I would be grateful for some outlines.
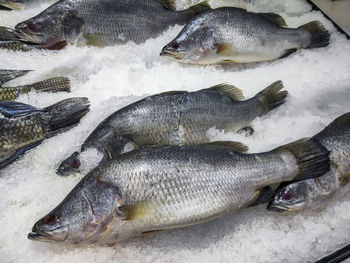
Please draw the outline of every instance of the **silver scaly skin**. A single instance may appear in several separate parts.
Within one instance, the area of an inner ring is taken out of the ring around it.
[[[165,8],[159,0],[149,0],[147,1],[139,0],[62,0],[48,8],[38,15],[28,20],[18,24],[15,31],[16,35],[21,38],[37,44],[43,44],[50,45],[62,41],[84,45],[105,46],[125,43],[129,41],[140,43],[159,35],[171,26],[178,24],[184,24],[199,12],[210,9],[202,4],[183,11],[175,11]]]
[[[329,34],[325,29],[321,23],[317,21],[311,22],[296,29],[286,27],[285,21],[278,15],[270,13],[256,13],[248,12],[242,9],[230,7],[223,7],[200,14],[187,24],[177,37],[162,49],[160,55],[169,58],[174,59],[181,63],[202,64],[213,64],[233,62],[234,63],[248,63],[274,60],[284,56],[297,49],[322,47],[329,45]]]
[[[271,184],[320,176],[329,170],[328,151],[317,142],[302,140],[265,153],[253,154],[243,154],[235,151],[236,145],[218,146],[216,142],[211,145],[145,147],[121,155],[95,169],[82,179],[78,184],[54,210],[35,224],[28,238],[35,241],[63,242],[75,244],[84,243],[112,243],[156,231],[182,227],[209,221],[228,214],[248,206],[258,198],[261,188]]]
[[[278,189],[274,198],[267,208],[272,211],[283,212],[298,212],[304,210],[312,210],[324,208],[329,200],[334,196],[340,196],[350,191],[350,185],[348,184],[350,177],[350,112],[341,116],[334,121],[326,128],[311,139],[318,141],[330,151],[331,167],[331,171],[322,177],[298,182],[284,186]]]
[[[26,151],[40,144],[43,140],[63,131],[67,130],[79,122],[79,121],[89,110],[89,103],[87,98],[74,98],[64,100],[48,107],[42,109],[36,108],[26,104],[9,101],[0,101],[0,108],[0,170],[14,161]]]
[[[228,132],[236,132],[250,125],[253,120],[284,103],[288,91],[281,91],[283,85],[281,81],[277,81],[250,99],[244,100],[240,90],[231,85],[221,84],[214,87],[193,92],[179,91],[168,92],[148,97],[125,107],[112,114],[97,127],[89,136],[82,145],[80,152],[83,152],[90,148],[95,148],[104,155],[106,159],[111,159],[122,152],[126,144],[131,143],[136,147],[148,145],[189,145],[210,142],[207,133],[210,128],[214,128]],[[68,175],[79,171],[79,153],[75,152],[59,166],[57,173],[61,175]]]

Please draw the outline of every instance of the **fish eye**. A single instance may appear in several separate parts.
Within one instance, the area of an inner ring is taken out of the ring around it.
[[[44,222],[47,224],[52,224],[57,218],[57,216],[53,215],[48,215],[47,217],[46,215]]]
[[[79,168],[80,164],[80,162],[78,160],[74,160],[72,161],[70,166],[72,167],[70,168]]]
[[[171,46],[174,50],[175,49],[179,48],[179,43],[176,41],[172,43]]]
[[[291,192],[288,190],[284,192],[282,196],[282,199],[287,200],[289,200],[293,197]]]
[[[37,29],[37,26],[32,22],[30,20],[27,24],[28,29],[32,30],[33,31]]]

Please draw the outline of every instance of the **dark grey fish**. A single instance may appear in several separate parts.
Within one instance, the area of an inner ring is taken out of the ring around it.
[[[275,196],[267,208],[272,211],[283,212],[298,212],[304,210],[311,210],[323,208],[332,197],[339,194],[341,195],[350,191],[350,186],[348,183],[350,179],[350,112],[341,116],[335,120],[321,132],[311,139],[318,141],[327,148],[331,152],[330,156],[332,167],[331,171],[320,178],[297,182],[292,184],[284,185],[278,189]]]
[[[74,153],[60,164],[57,173],[61,175],[68,175],[78,171],[81,165],[79,155],[89,149],[95,149],[104,155],[104,160],[113,158],[121,153],[126,145],[130,144],[134,147],[139,147],[147,145],[188,145],[209,142],[209,138],[207,133],[210,128],[215,128],[229,132],[237,132],[248,127],[254,119],[267,113],[285,102],[287,91],[281,91],[283,84],[278,80],[249,100],[243,100],[242,92],[234,86],[223,84],[207,89],[200,90],[196,92],[176,91],[164,93],[148,97],[123,108],[112,114],[106,119],[90,134],[81,147],[80,151]]]
[[[28,238],[35,241],[75,243],[111,243],[145,235],[157,231],[187,226],[202,223],[234,212],[250,205],[260,195],[260,189],[268,185],[288,181],[317,177],[329,171],[329,153],[322,145],[315,141],[302,140],[278,148],[269,152],[254,154],[243,154],[235,151],[235,146],[216,145],[174,146],[146,147],[123,154],[95,169],[84,178],[80,182],[54,210],[35,224]]]
[[[99,46],[113,45],[132,41],[139,43],[146,41],[147,39],[156,37],[171,26],[178,24],[183,25],[200,12],[210,9],[206,4],[200,4],[183,11],[175,11],[165,8],[159,0],[150,0],[146,1],[138,0],[61,0],[38,15],[28,20],[18,24],[15,32],[21,38],[37,44],[52,45],[61,41],[66,41],[70,43],[74,43]]]
[[[248,63],[274,60],[284,56],[298,49],[323,47],[328,45],[330,36],[328,32],[319,21],[314,21],[295,29],[293,28],[287,28],[284,20],[281,16],[270,13],[256,13],[248,12],[242,9],[230,7],[223,7],[199,15],[186,25],[176,38],[163,48],[160,55],[164,57],[171,58],[183,63],[202,64],[212,64],[232,62],[237,63]]]
[[[70,98],[62,101],[42,109],[18,102],[6,101],[0,101],[0,160],[0,170],[14,161],[25,152],[41,143],[45,139],[53,136],[61,132],[68,130],[79,122],[82,117],[89,111],[89,102],[87,98]]]

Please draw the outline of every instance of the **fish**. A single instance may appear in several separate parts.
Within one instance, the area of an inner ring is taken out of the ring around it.
[[[46,3],[53,3],[58,1],[56,0],[0,0],[0,7],[4,7],[8,10],[20,10]]]
[[[288,213],[293,213],[307,210],[312,211],[319,210],[325,207],[332,197],[338,197],[350,191],[350,184],[348,183],[350,178],[350,113],[346,113],[336,119],[323,130],[311,139],[319,142],[330,151],[331,171],[319,178],[307,180],[281,186],[276,192],[268,206],[268,210],[273,212]]]
[[[212,127],[227,132],[243,132],[252,133],[251,123],[254,119],[267,113],[284,103],[288,94],[283,88],[283,81],[276,81],[252,98],[245,101],[241,90],[229,84],[221,84],[194,92],[180,91],[172,91],[147,97],[123,108],[112,114],[99,124],[83,143],[79,151],[72,154],[60,164],[56,174],[65,176],[75,173],[80,172],[82,164],[79,156],[89,149],[95,149],[103,155],[102,162],[121,154],[127,146],[132,149],[147,145],[184,145],[205,143],[210,141],[207,131]]]
[[[53,44],[54,45],[45,45],[35,44],[21,39],[14,34],[12,29],[5,27],[0,27],[0,49],[6,49],[16,51],[30,51],[38,49],[57,50],[63,49],[67,44],[65,41],[61,41]]]
[[[223,7],[200,14],[188,23],[176,37],[170,43],[163,47],[160,56],[184,63],[203,65],[227,63],[248,63],[270,61],[286,56],[298,49],[303,49],[320,48],[329,45],[330,34],[319,21],[313,21],[297,28],[287,28],[284,19],[279,15],[271,13],[256,13],[248,12],[242,9],[230,7]]]
[[[79,123],[80,119],[87,114],[90,105],[88,99],[84,97],[77,97],[64,100],[45,108],[39,108],[23,103],[11,101],[0,101],[0,169],[4,168],[13,162],[30,149],[35,147],[40,144],[43,140],[70,129]]]
[[[19,95],[28,93],[32,90],[39,92],[70,92],[70,80],[65,77],[56,77],[48,79],[31,84],[14,87],[2,86],[4,83],[28,73],[29,71],[25,70],[20,71],[14,70],[0,70],[0,100],[14,100],[19,97]]]
[[[49,45],[55,45],[56,42],[65,41],[72,44],[94,46],[102,47],[112,45],[121,44],[132,41],[138,44],[144,42],[148,39],[157,37],[171,26],[184,24],[197,14],[210,8],[206,3],[202,3],[183,11],[175,11],[165,8],[163,4],[158,0],[150,0],[146,1],[136,0],[122,1],[124,0],[61,0],[48,8],[38,15],[30,19],[16,25],[14,33],[20,38],[36,44]]]
[[[209,221],[232,213],[249,206],[259,195],[260,189],[268,185],[284,181],[299,180],[321,176],[329,170],[329,153],[318,141],[300,140],[265,153],[245,154],[236,148],[237,144],[230,142],[219,142],[201,145],[144,147],[122,154],[98,167],[85,176],[60,204],[45,216],[35,223],[27,238],[31,240],[72,244],[109,243],[117,242],[159,231],[193,225]],[[243,148],[238,144],[238,149]]]

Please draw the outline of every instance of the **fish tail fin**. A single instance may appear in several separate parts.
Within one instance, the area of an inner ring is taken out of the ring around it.
[[[17,78],[25,75],[32,70],[0,70],[0,86],[5,83]]]
[[[298,28],[300,29],[308,32],[311,36],[311,41],[309,45],[306,47],[311,49],[313,48],[317,48],[324,47],[329,45],[330,38],[330,34],[325,28],[320,21],[312,21]]]
[[[313,137],[315,139],[319,140],[319,139],[331,136],[342,135],[344,135],[344,132],[350,133],[350,112],[348,112],[337,118],[331,123],[323,130]]]
[[[58,92],[70,92],[70,81],[68,78],[62,77],[56,77],[54,78],[53,78],[42,81],[27,85],[21,87],[31,90],[32,89],[33,89],[37,91],[44,92],[49,92],[53,93]]]
[[[211,8],[209,3],[207,2],[209,1],[202,1],[204,2],[200,2],[200,3],[189,8],[188,9],[188,10],[193,17],[199,14],[207,11],[212,10],[212,8]]]
[[[68,130],[73,126],[79,122],[82,117],[86,115],[89,110],[90,104],[88,99],[84,97],[78,98],[72,98],[61,101],[53,105],[47,107],[42,110],[47,113],[48,119],[47,117],[48,127],[48,137],[52,136],[58,133]]]
[[[277,148],[278,151],[282,151],[290,153],[295,158],[298,168],[298,172],[292,180],[293,181],[305,180],[322,176],[330,170],[330,165],[329,152],[322,144],[317,141],[310,139],[302,139],[295,142]]]
[[[68,176],[72,174],[80,171],[79,169],[81,164],[80,159],[80,153],[78,152],[74,152],[74,153],[70,155],[70,156],[60,163],[60,164],[56,171],[57,174],[63,176]]]
[[[283,83],[283,82],[279,80],[273,83],[266,88],[262,91],[257,94],[256,96],[262,106],[263,110],[263,114],[265,114],[279,106],[285,103],[287,95],[288,95],[288,91],[282,90],[284,91],[280,91],[284,88]]]

